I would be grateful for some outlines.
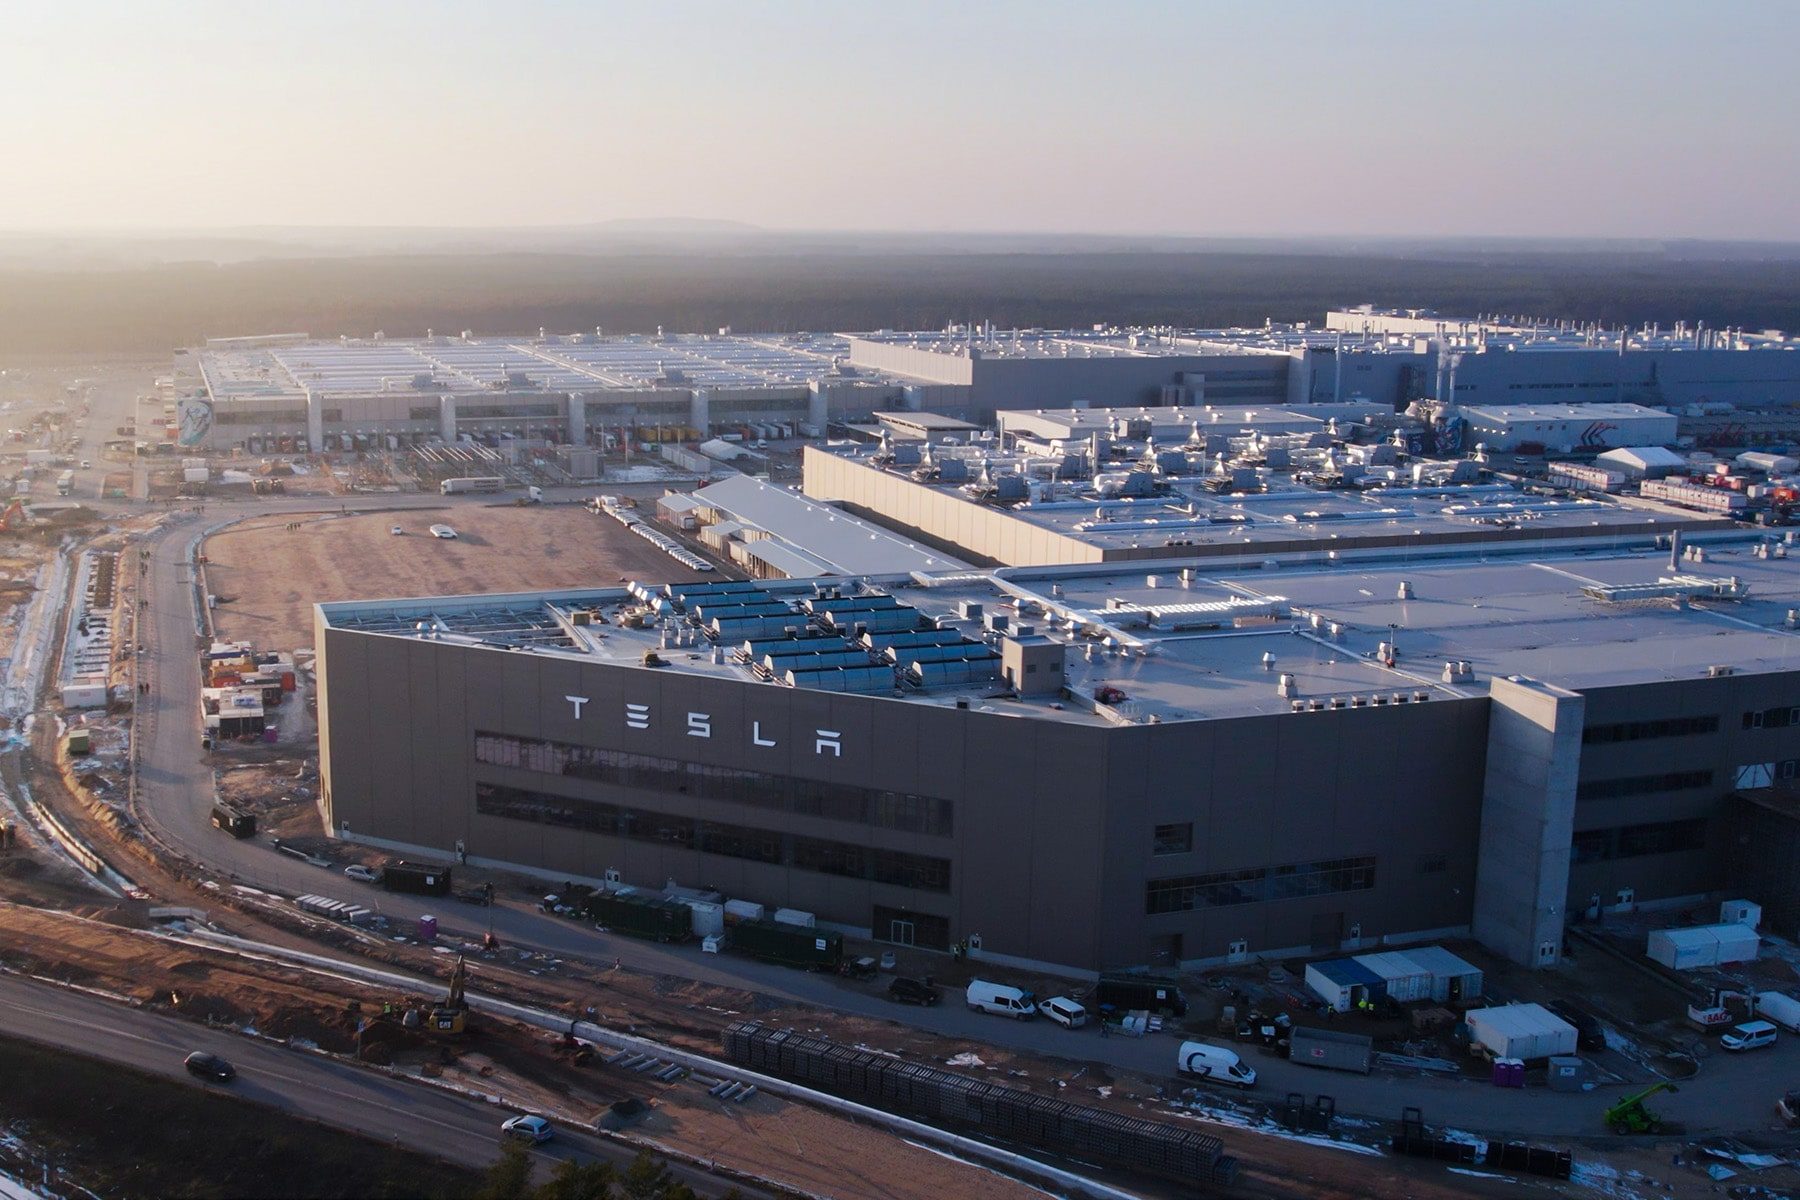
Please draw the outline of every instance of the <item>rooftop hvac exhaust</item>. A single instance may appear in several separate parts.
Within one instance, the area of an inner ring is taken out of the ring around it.
[[[1265,671],[1273,670],[1276,663],[1276,658],[1272,652],[1264,652],[1260,659],[1262,667]]]
[[[1294,698],[1297,694],[1297,688],[1295,675],[1284,673],[1279,676],[1278,685],[1278,695],[1287,698]]]
[[[1398,584],[1398,599],[1403,600],[1409,600],[1413,598],[1413,589],[1410,581],[1403,581]]]

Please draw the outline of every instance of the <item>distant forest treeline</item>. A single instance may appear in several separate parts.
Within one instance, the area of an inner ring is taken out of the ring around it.
[[[940,327],[949,321],[992,320],[998,327],[1119,324],[1255,325],[1266,319],[1318,321],[1327,307],[1363,302],[1434,308],[1447,313],[1518,312],[1618,323],[1703,321],[1709,325],[1800,330],[1800,258],[1710,261],[1630,253],[1496,253],[1443,255],[1178,252],[849,254],[798,249],[789,254],[431,255],[264,260],[229,264],[175,263],[120,270],[0,270],[0,354],[163,352],[216,336],[300,330],[319,336],[475,331],[488,334],[603,329],[620,332],[712,331],[727,324],[740,332]]]

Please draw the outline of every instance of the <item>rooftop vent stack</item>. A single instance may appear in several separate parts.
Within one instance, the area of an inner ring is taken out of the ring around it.
[[[723,663],[724,659],[724,650],[722,646],[714,644],[711,653],[711,660],[713,664],[718,665]]]
[[[1297,696],[1297,686],[1295,676],[1288,673],[1282,673],[1278,679],[1278,694],[1283,697],[1292,699]]]
[[[1061,585],[1054,583],[1051,586],[1051,596],[1054,598],[1060,598],[1063,594]]]
[[[1146,587],[1153,590],[1159,586],[1160,576],[1152,574],[1146,576]]]
[[[1674,530],[1670,538],[1670,546],[1671,550],[1669,564],[1671,570],[1678,570],[1681,559],[1682,538],[1680,530]]]
[[[1464,678],[1472,678],[1473,674],[1472,664],[1467,660],[1460,660],[1458,664],[1458,674]]]
[[[1291,702],[1291,711],[1297,713],[1308,711],[1308,705],[1307,701],[1299,699],[1293,699]],[[1285,696],[1287,692],[1281,693]]]
[[[1459,676],[1458,664],[1453,661],[1445,661],[1441,677],[1442,681],[1446,683],[1452,682]]]
[[[1376,656],[1379,662],[1386,663],[1393,657],[1393,648],[1391,642],[1383,641],[1378,644]]]
[[[1790,609],[1786,611],[1785,623],[1788,628],[1800,628],[1800,609]]]
[[[1413,598],[1413,589],[1410,581],[1403,581],[1399,582],[1397,595],[1399,600],[1409,600]]]
[[[1778,544],[1773,547],[1772,554],[1777,559],[1785,559],[1787,556],[1787,548],[1785,544]]]
[[[1276,656],[1271,652],[1264,652],[1260,659],[1262,667],[1266,671],[1273,670],[1276,663]]]
[[[1314,612],[1308,615],[1308,623],[1313,630],[1318,630],[1324,625],[1324,619],[1320,613]]]
[[[1343,627],[1341,623],[1331,622],[1328,627],[1328,631],[1329,635],[1332,640],[1340,640],[1343,633]]]
[[[1195,574],[1192,568],[1183,568],[1180,573],[1180,583],[1183,588],[1191,588],[1195,579]]]

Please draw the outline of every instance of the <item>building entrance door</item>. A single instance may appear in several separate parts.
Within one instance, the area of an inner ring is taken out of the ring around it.
[[[890,933],[887,940],[897,945],[911,946],[915,944],[915,927],[913,922],[909,920],[894,919],[890,921]]]
[[[1311,949],[1316,952],[1339,950],[1343,939],[1344,923],[1344,914],[1340,912],[1315,914],[1311,920]]]

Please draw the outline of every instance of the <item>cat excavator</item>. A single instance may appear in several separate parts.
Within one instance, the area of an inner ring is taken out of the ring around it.
[[[459,955],[450,978],[448,993],[445,1001],[432,1009],[429,1015],[429,1028],[436,1034],[454,1036],[466,1033],[468,1008],[465,996],[467,973],[465,957]]]

